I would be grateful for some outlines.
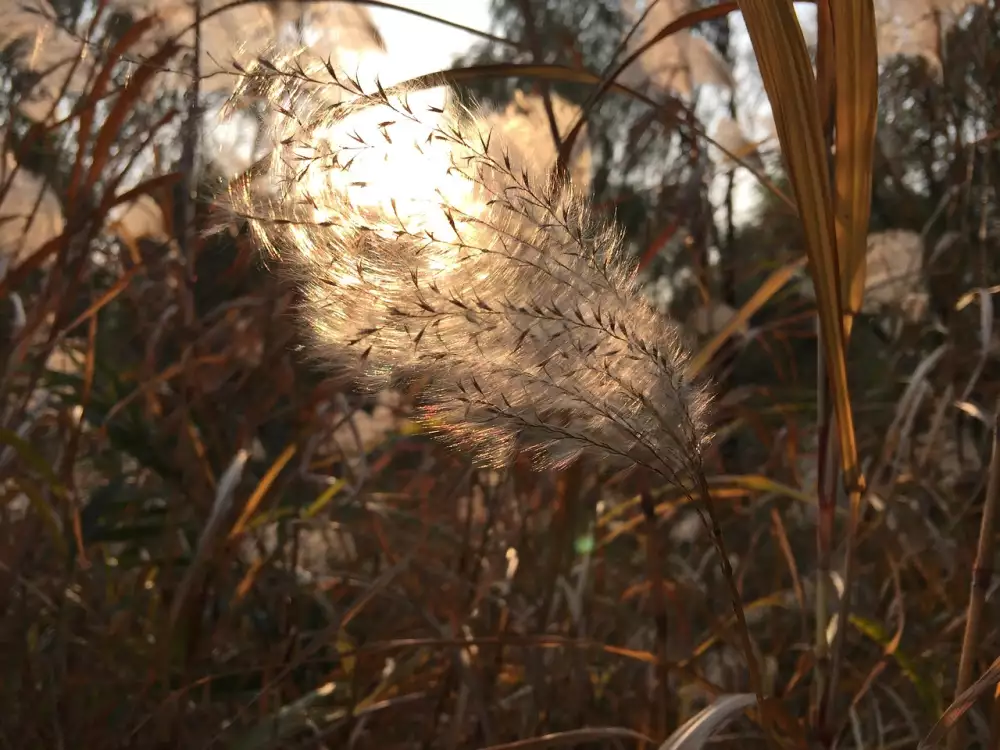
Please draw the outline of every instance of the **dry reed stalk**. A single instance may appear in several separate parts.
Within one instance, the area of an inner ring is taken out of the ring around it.
[[[971,580],[971,588],[955,692],[956,699],[971,685],[976,654],[979,646],[983,611],[986,595],[992,582],[995,551],[995,531],[997,511],[1000,504],[1000,414],[995,418],[992,454],[989,470],[989,479],[984,500],[978,545]],[[964,733],[961,726],[956,726],[948,736],[948,750],[960,750],[963,746]]]

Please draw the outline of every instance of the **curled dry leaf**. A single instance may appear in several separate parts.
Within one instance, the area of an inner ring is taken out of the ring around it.
[[[753,694],[740,693],[720,696],[679,728],[660,746],[659,750],[700,750],[705,747],[716,731],[736,717],[742,711],[756,703],[756,698]]]

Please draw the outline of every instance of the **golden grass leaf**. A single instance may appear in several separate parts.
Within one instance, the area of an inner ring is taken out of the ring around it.
[[[825,136],[829,131],[832,125],[832,121],[835,90],[835,72],[833,26],[830,4],[831,0],[817,0],[817,39],[816,70],[817,88]]]
[[[803,264],[804,258],[784,265],[777,269],[760,285],[752,296],[702,348],[692,357],[690,368],[694,374],[700,374],[715,354],[720,350],[727,340],[748,324],[752,316],[792,279]]]
[[[872,171],[878,100],[878,54],[874,6],[871,0],[856,0],[852,2],[832,2],[836,80],[842,84],[836,86],[836,153],[835,160],[837,241],[844,320],[844,339],[849,339],[854,316],[861,308],[865,289],[867,238],[871,207]]]
[[[803,35],[790,0],[739,0],[772,109],[786,167],[799,208],[805,234],[810,273],[816,292],[819,319],[836,414],[843,467],[848,486],[856,482],[857,468],[856,450],[844,351],[839,270],[837,258],[833,194],[822,129],[822,120],[816,82]]]

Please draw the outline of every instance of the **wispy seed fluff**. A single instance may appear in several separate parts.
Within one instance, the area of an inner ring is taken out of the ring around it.
[[[650,468],[672,482],[683,482],[698,463],[705,439],[706,390],[691,380],[678,326],[659,315],[640,295],[634,267],[623,258],[621,232],[593,217],[584,198],[548,179],[548,164],[538,168],[519,158],[485,127],[483,113],[433,103],[436,92],[362,91],[358,84],[327,67],[265,62],[248,72],[236,96],[265,91],[271,113],[270,144],[275,148],[263,176],[234,183],[230,195],[238,214],[248,219],[258,244],[293,274],[303,293],[302,315],[310,330],[315,355],[336,366],[353,365],[361,381],[373,388],[420,385],[420,414],[425,424],[492,465],[505,464],[516,450],[530,450],[544,467],[563,466],[582,454]]]

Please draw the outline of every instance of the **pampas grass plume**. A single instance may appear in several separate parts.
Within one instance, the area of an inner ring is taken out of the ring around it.
[[[684,483],[698,467],[706,439],[707,391],[691,378],[679,327],[656,312],[641,296],[633,265],[624,257],[621,231],[592,215],[585,195],[547,179],[551,165],[532,164],[521,148],[516,156],[487,125],[488,115],[446,102],[440,91],[367,90],[323,63],[311,65],[294,55],[281,62],[263,61],[247,71],[235,96],[264,92],[273,114],[269,140],[273,151],[262,174],[232,183],[230,197],[234,211],[248,221],[258,245],[297,281],[304,296],[300,312],[311,334],[313,353],[332,366],[353,368],[361,381],[373,388],[421,383],[420,413],[425,424],[492,465],[503,465],[518,449],[531,451],[543,467],[563,466],[585,453],[617,464],[647,466],[671,482]]]

